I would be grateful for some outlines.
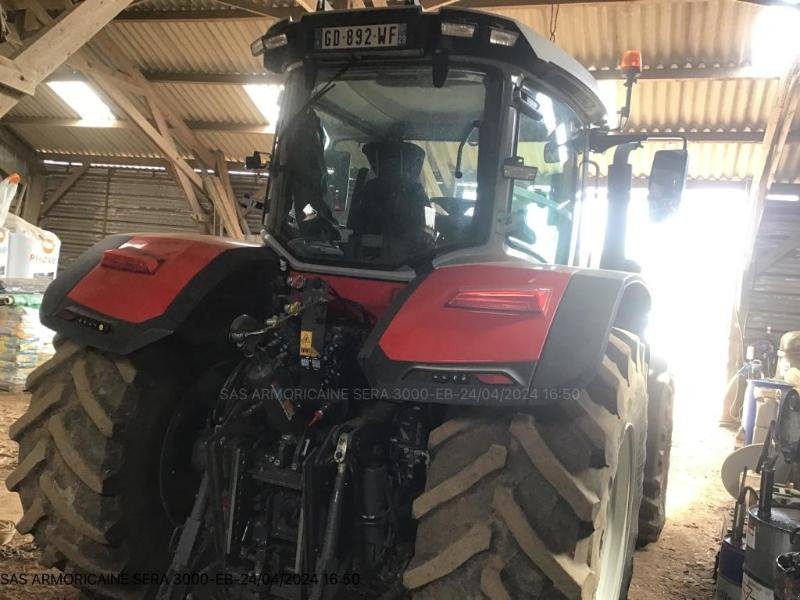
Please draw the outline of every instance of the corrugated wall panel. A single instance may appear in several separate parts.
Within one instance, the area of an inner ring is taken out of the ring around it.
[[[40,226],[56,233],[62,241],[61,267],[66,266],[93,244],[107,236],[117,233],[156,232],[197,232],[198,228],[180,191],[169,174],[162,170],[139,170],[99,167],[92,167],[42,220]],[[255,175],[232,174],[231,179],[236,197],[243,200],[247,193],[254,196],[263,195],[264,179]],[[50,173],[47,185],[48,195],[56,190],[68,173],[67,167],[57,165],[48,165]],[[247,217],[253,234],[260,233],[260,211],[254,209]],[[202,204],[208,209],[208,205],[203,198]]]
[[[757,266],[789,240],[797,237],[800,232],[800,202],[767,201],[765,210],[756,241],[753,263],[759,270],[748,284],[743,295],[742,303],[747,309],[745,337],[748,343],[764,336],[769,327],[776,337],[787,331],[800,329],[800,243],[766,269]]]

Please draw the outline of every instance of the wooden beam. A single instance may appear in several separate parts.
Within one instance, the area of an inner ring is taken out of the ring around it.
[[[159,71],[142,71],[144,76],[150,83],[184,84],[236,85],[257,84],[281,84],[285,80],[281,76],[271,73],[194,73]]]
[[[317,3],[315,0],[295,0],[298,5],[307,12],[316,12]]]
[[[800,102],[800,57],[797,57],[781,81],[775,103],[770,113],[764,135],[762,161],[754,175],[751,197],[751,217],[749,221],[750,229],[747,257],[748,261],[752,259],[752,254],[763,213],[765,200],[779,165],[783,150],[789,138],[790,131]]]
[[[202,181],[197,173],[184,161],[182,156],[177,151],[172,142],[159,133],[156,129],[127,95],[116,85],[114,80],[99,69],[93,67],[92,62],[76,60],[73,64],[80,65],[84,73],[88,77],[96,84],[98,89],[102,90],[101,95],[108,97],[111,101],[131,122],[135,124],[144,135],[154,143],[159,150],[167,159],[187,176],[192,183],[198,187],[202,188]]]
[[[61,153],[40,152],[35,155],[39,163],[46,160],[57,162],[74,164],[88,162],[94,165],[109,165],[123,167],[127,166],[166,169],[167,163],[166,159],[149,156],[123,156],[88,154],[69,154]],[[227,161],[228,171],[246,171],[243,162]],[[198,173],[203,166],[195,159],[189,158],[185,161]]]
[[[174,163],[170,162],[166,168],[172,175],[182,192],[194,219],[202,232],[209,233],[208,218],[205,212],[200,205],[196,195],[195,189],[186,174],[176,167]],[[167,122],[157,104],[151,102],[149,106],[159,132],[177,153],[177,149],[171,136]]]
[[[5,126],[0,121],[0,143],[8,153],[13,156],[8,156],[7,161],[12,164],[2,165],[6,171],[17,171],[24,175],[33,175],[42,171],[39,159],[34,149],[16,135],[16,133],[9,128]]]
[[[41,209],[39,217],[44,217],[64,196],[88,171],[92,166],[87,163],[72,170],[57,189],[47,199]]]
[[[718,80],[741,79],[778,79],[778,76],[765,75],[747,65],[737,66],[690,67],[651,67],[645,66],[638,80],[686,80],[701,79]],[[624,80],[624,76],[619,69],[596,69],[590,71],[596,80]]]
[[[268,17],[272,17],[269,7],[257,2],[248,0],[213,0],[222,5],[243,10],[258,15]]]
[[[72,119],[41,117],[12,116],[4,118],[0,123],[12,126],[24,126],[29,125],[45,127],[82,128],[95,129],[135,129],[136,125],[129,120],[119,119],[99,122],[85,119]],[[269,125],[262,125],[243,123],[210,122],[202,121],[185,121],[186,124],[191,131],[271,135],[272,131]]]
[[[777,262],[783,258],[790,252],[800,247],[800,231],[791,235],[781,243],[775,249],[762,259],[755,261],[755,265],[753,269],[754,277],[765,271],[771,267]]]
[[[457,3],[461,0],[429,0],[421,3],[423,10],[428,11],[433,11]]]
[[[45,174],[38,172],[29,176],[29,181],[26,189],[22,208],[21,217],[26,221],[35,225],[39,223],[45,188]]]
[[[115,22],[128,23],[182,22],[222,22],[234,20],[240,21],[255,20],[267,23],[271,17],[276,19],[288,18],[302,13],[302,11],[294,8],[275,7],[270,9],[270,15],[257,14],[250,11],[238,9],[174,10],[129,10],[121,13],[115,18]]]
[[[163,97],[143,76],[136,66],[124,56],[117,46],[106,35],[100,35],[92,42],[92,48],[88,48],[75,60],[70,61],[71,65],[83,71],[86,76],[91,78],[91,72],[99,73],[107,83],[123,85],[125,80],[129,80],[132,85],[127,87],[129,92],[133,91],[147,98],[147,102],[153,102],[160,107],[168,121],[175,129],[175,135],[180,142],[194,153],[197,158],[210,168],[214,165],[213,153],[201,143],[197,137],[179,116],[177,111],[170,101]],[[106,62],[114,66],[110,68]],[[121,82],[117,76],[123,77]],[[150,130],[155,131],[151,125]]]
[[[27,77],[12,60],[2,57],[0,60],[0,84],[13,91],[28,95],[34,95],[36,88],[36,82],[32,79]]]
[[[223,188],[227,196],[233,200],[232,204],[234,215],[243,233],[247,236],[251,234],[248,224],[241,211],[235,195],[229,174],[224,154],[220,151],[215,151],[217,173]]]
[[[131,0],[85,0],[68,9],[57,19],[51,22],[43,32],[13,59],[13,65],[21,74],[27,84],[37,85],[67,59],[75,53],[129,4]],[[0,91],[0,117],[6,114],[21,98],[18,91]],[[36,0],[31,0],[31,6],[36,5]]]

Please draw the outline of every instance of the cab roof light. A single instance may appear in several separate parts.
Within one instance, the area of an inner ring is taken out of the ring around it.
[[[288,40],[287,35],[282,33],[268,38],[263,38],[263,46],[265,51],[272,50],[279,48],[288,44]]]
[[[519,35],[518,32],[492,27],[490,29],[490,44],[499,45],[509,47],[514,47]]]
[[[445,36],[464,38],[474,38],[476,30],[476,25],[472,23],[442,22],[441,25],[441,34]]]
[[[252,56],[256,57],[264,54],[265,50],[263,38],[259,37],[250,44],[250,48]]]
[[[552,290],[545,288],[520,288],[494,289],[482,288],[480,289],[462,289],[455,293],[445,305],[450,308],[501,313],[528,314],[541,314],[545,312]]]
[[[642,73],[642,58],[640,50],[628,50],[623,53],[620,63],[620,67],[623,72],[627,72]]]

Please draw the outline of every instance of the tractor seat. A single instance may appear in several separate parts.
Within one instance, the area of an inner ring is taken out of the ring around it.
[[[425,156],[424,150],[415,144],[397,141],[368,142],[362,149],[375,177],[355,186],[348,225],[358,234],[386,235],[395,238],[413,237],[423,232],[425,225],[425,208],[428,204],[428,198],[422,186],[418,181]]]

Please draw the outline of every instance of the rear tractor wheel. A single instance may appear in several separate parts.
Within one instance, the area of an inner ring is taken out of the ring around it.
[[[169,536],[191,502],[197,481],[191,467],[191,439],[197,432],[186,432],[187,422],[177,424],[173,415],[181,413],[179,377],[165,368],[157,375],[137,369],[129,359],[82,347],[61,339],[54,357],[30,375],[28,385],[33,394],[29,410],[10,428],[10,437],[20,445],[18,466],[6,480],[7,489],[20,493],[24,514],[16,528],[22,533],[31,533],[42,551],[42,564],[68,572],[110,575],[163,572],[168,556]],[[99,598],[143,598],[147,590],[128,585],[92,587],[84,590]],[[163,468],[169,469],[169,477],[162,476]]]
[[[646,429],[646,362],[640,342],[624,332],[615,329],[597,376],[584,390],[575,390],[566,400],[522,414],[497,416],[497,411],[468,410],[432,431],[429,443],[432,455],[425,492],[414,502],[414,513],[419,522],[415,556],[403,579],[414,600],[477,598],[477,589],[490,600],[543,599],[617,600],[626,598],[631,579],[644,468]]]
[[[674,384],[665,361],[655,359],[651,361],[648,382],[648,427],[647,450],[642,502],[639,519],[639,533],[638,544],[642,546],[657,541],[662,533],[666,520],[666,496],[670,463],[673,423]]]

